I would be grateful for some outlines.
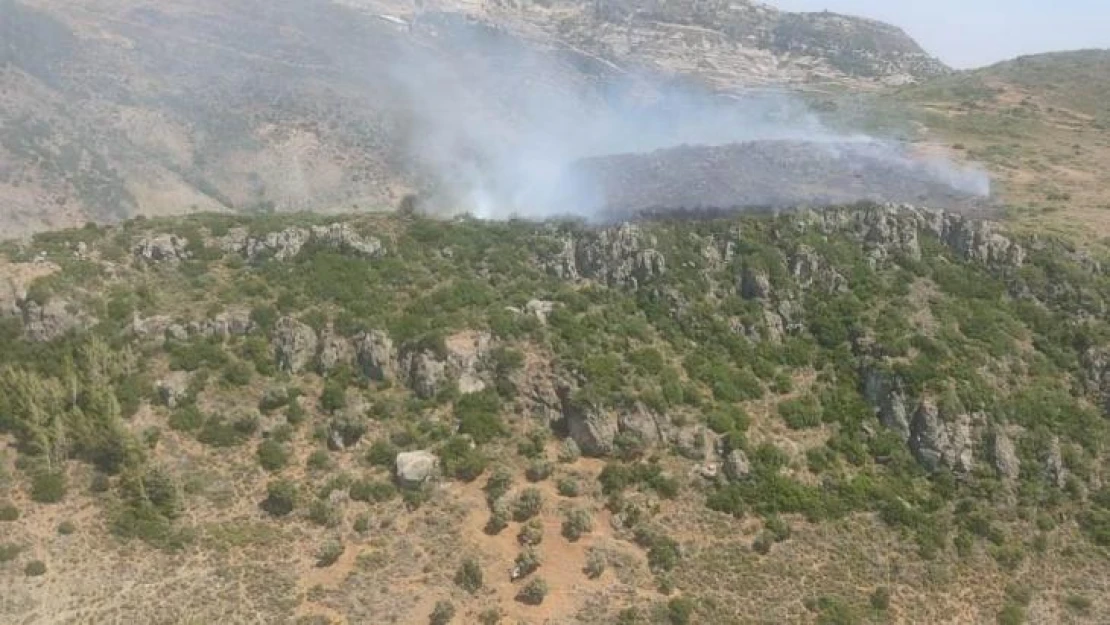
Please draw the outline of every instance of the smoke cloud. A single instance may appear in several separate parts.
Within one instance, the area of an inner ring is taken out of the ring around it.
[[[426,15],[410,36],[417,44],[400,49],[388,72],[400,95],[399,108],[406,119],[408,156],[424,176],[425,203],[433,213],[467,213],[487,219],[575,216],[592,220],[604,218],[604,199],[596,187],[569,173],[574,162],[596,156],[645,152],[682,145],[719,145],[742,142],[784,140],[827,144],[830,150],[847,143],[867,145],[867,151],[967,194],[989,195],[990,180],[982,170],[958,166],[941,157],[915,159],[900,145],[860,134],[848,135],[831,131],[800,100],[783,92],[763,91],[722,95],[691,84],[663,79],[645,72],[625,71],[577,52],[540,48],[490,27],[445,14]]]

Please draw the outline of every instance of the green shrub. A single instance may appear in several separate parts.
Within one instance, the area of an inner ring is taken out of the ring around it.
[[[436,602],[433,610],[429,617],[429,625],[448,625],[454,618],[456,611],[455,606],[449,601],[445,600],[441,600]]]
[[[310,453],[306,461],[307,468],[318,471],[324,471],[329,470],[332,466],[331,458],[328,452],[322,449],[317,449]]]
[[[231,360],[226,365],[223,372],[223,382],[227,385],[233,387],[242,387],[250,384],[253,372],[251,366],[245,362],[238,360]]]
[[[370,517],[366,514],[361,514],[356,517],[352,527],[354,531],[360,534],[366,534],[370,528]]]
[[[541,459],[537,459],[530,462],[525,472],[526,477],[529,481],[534,483],[546,480],[553,473],[554,468],[550,462]]]
[[[352,500],[373,503],[379,503],[387,501],[393,498],[397,494],[397,490],[393,484],[379,480],[361,479],[354,482],[349,489],[349,495]]]
[[[47,570],[45,563],[40,560],[32,560],[25,565],[24,572],[27,577],[35,577],[44,575]]]
[[[484,528],[484,532],[489,535],[497,535],[507,527],[510,519],[510,514],[508,509],[500,499],[491,506],[491,512],[490,517]]]
[[[516,596],[518,600],[529,605],[541,605],[549,592],[548,584],[542,578],[536,577],[526,583]]]
[[[308,519],[317,525],[330,528],[338,527],[341,522],[341,518],[340,511],[334,506],[323,500],[317,499],[310,503],[308,511]]]
[[[560,463],[569,464],[577,462],[581,456],[581,452],[579,447],[573,439],[567,437],[561,444],[557,459]]]
[[[369,465],[392,469],[396,461],[396,456],[401,450],[387,440],[377,439],[371,445],[366,455],[366,459]]]
[[[478,449],[473,447],[469,439],[462,436],[456,436],[449,439],[447,443],[440,448],[439,453],[440,461],[445,473],[463,481],[470,482],[480,476],[485,470],[488,464],[488,458]]]
[[[592,531],[593,527],[593,520],[588,511],[576,508],[568,512],[565,517],[562,524],[562,533],[563,537],[572,542],[579,540],[583,535]]]
[[[668,601],[667,606],[667,620],[672,625],[689,625],[692,621],[696,607],[693,599],[686,597],[677,597]]]
[[[519,553],[514,562],[514,578],[519,579],[530,575],[539,569],[541,565],[541,561],[537,552],[533,549],[529,547]]]
[[[544,535],[544,526],[540,519],[534,518],[522,524],[518,533],[518,542],[524,546],[534,546],[538,545],[542,542]]]
[[[244,444],[257,429],[258,423],[256,418],[249,416],[242,416],[233,421],[229,421],[220,416],[212,416],[205,420],[204,425],[196,436],[199,442],[218,448],[226,448],[238,446]]]
[[[521,492],[514,503],[512,513],[514,519],[519,522],[527,521],[535,517],[542,511],[543,505],[543,498],[542,494],[538,489],[530,487]]]
[[[168,422],[171,429],[182,432],[193,432],[199,430],[205,424],[205,417],[195,405],[191,404],[175,409],[170,415]]]
[[[997,621],[998,625],[1023,625],[1026,621],[1026,614],[1023,607],[1014,603],[1009,603],[1003,607],[997,616]]]
[[[60,470],[37,470],[32,478],[31,491],[31,499],[40,503],[56,503],[61,501],[65,496],[67,489],[65,473]]]
[[[478,622],[482,625],[499,625],[502,620],[502,614],[500,608],[489,608],[482,611],[478,616]]]
[[[513,481],[511,471],[507,468],[503,466],[498,466],[490,475],[484,488],[486,495],[487,503],[491,505],[502,498],[510,489]]]
[[[801,398],[783,401],[777,407],[778,414],[791,429],[804,429],[818,427],[822,422],[822,413],[819,405],[814,397],[808,395]]]
[[[591,579],[596,579],[603,575],[607,565],[607,559],[604,553],[597,549],[591,549],[587,554],[587,559],[584,569],[584,573]]]
[[[456,573],[454,579],[455,584],[464,590],[471,594],[476,594],[483,586],[483,573],[479,562],[474,558],[467,558],[462,561]]]
[[[680,553],[678,543],[668,537],[662,536],[657,536],[651,542],[648,552],[648,561],[650,569],[655,572],[664,571],[671,571],[676,567],[680,559]]]
[[[279,471],[288,465],[289,454],[288,450],[283,445],[272,439],[267,439],[261,442],[256,453],[260,464],[266,471],[273,472]]]
[[[291,513],[296,507],[297,494],[297,488],[295,484],[287,480],[271,481],[267,486],[267,496],[262,504],[262,508],[271,515],[277,517],[285,516]]]
[[[334,413],[344,409],[347,405],[346,384],[339,380],[333,379],[329,379],[325,384],[319,400],[320,407],[324,412]]]
[[[889,588],[884,586],[875,589],[870,596],[870,604],[874,609],[886,611],[890,605],[891,596]]]
[[[0,545],[0,563],[5,563],[16,559],[23,549],[19,545],[12,543],[4,543]]]
[[[1085,615],[1089,613],[1092,606],[1092,601],[1088,598],[1084,596],[1075,594],[1068,594],[1065,599],[1065,604],[1069,610],[1081,615]]]
[[[344,545],[340,542],[336,540],[331,540],[324,544],[318,551],[316,555],[316,566],[322,568],[330,566],[336,562],[342,555],[345,551]]]
[[[60,523],[57,527],[58,534],[63,535],[69,535],[73,534],[76,530],[76,526],[73,522],[69,520],[65,520]]]
[[[471,436],[476,443],[484,444],[508,434],[508,429],[500,415],[500,398],[495,390],[489,389],[481,392],[464,395],[455,402],[454,410],[455,416],[459,424],[458,433]]]
[[[573,477],[562,477],[557,484],[557,491],[560,496],[571,498],[578,497],[580,493],[580,486],[578,480]]]

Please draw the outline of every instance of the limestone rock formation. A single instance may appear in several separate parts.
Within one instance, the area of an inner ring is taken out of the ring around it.
[[[311,364],[317,352],[318,340],[316,333],[311,327],[290,317],[283,317],[275,324],[272,340],[276,362],[281,370],[292,373],[299,373],[307,369]]]
[[[380,330],[372,330],[359,334],[354,340],[354,346],[357,363],[364,374],[372,380],[382,381],[395,379],[397,372],[397,352],[388,334]]]
[[[618,418],[612,412],[604,410],[588,402],[572,398],[570,388],[561,388],[559,394],[562,405],[562,414],[568,434],[575,442],[583,454],[590,456],[604,456],[612,452],[614,440],[619,432]]]
[[[187,240],[174,234],[163,233],[144,237],[137,243],[134,249],[134,254],[137,259],[149,263],[178,262],[188,258],[187,245]]]
[[[1020,475],[1020,461],[1013,441],[1003,429],[999,428],[994,430],[989,438],[991,461],[999,477],[1010,482],[1016,481]]]
[[[439,467],[439,460],[436,455],[428,451],[422,451],[402,452],[397,455],[395,461],[396,476],[400,484],[407,488],[415,488],[422,485],[434,477]]]

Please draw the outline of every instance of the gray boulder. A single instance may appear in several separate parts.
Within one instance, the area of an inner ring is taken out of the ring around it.
[[[145,237],[138,242],[134,249],[134,254],[137,259],[149,263],[175,263],[188,258],[187,247],[187,239],[171,234],[159,234]]]
[[[341,366],[353,364],[355,357],[355,351],[350,341],[334,332],[330,327],[321,335],[318,359],[319,369],[324,372],[329,372]]]
[[[1045,469],[1047,478],[1059,488],[1064,488],[1070,474],[1064,462],[1061,445],[1058,437],[1054,436],[1051,441],[1045,459]]]
[[[576,400],[570,397],[570,389],[562,388],[559,392],[562,408],[562,413],[569,436],[577,445],[583,454],[590,456],[605,456],[613,451],[614,441],[619,431],[618,419],[614,414],[584,401]]]
[[[766,271],[752,268],[746,265],[743,269],[738,287],[740,293],[743,298],[753,300],[765,300],[770,298],[772,292],[772,288],[769,275]]]
[[[162,403],[166,406],[172,409],[177,407],[187,397],[190,377],[186,372],[170,372],[166,377],[158,381],[157,386],[158,395]]]
[[[281,370],[291,373],[299,373],[307,369],[312,362],[317,352],[318,340],[316,333],[311,327],[290,317],[282,317],[274,326],[272,342],[277,364]]]
[[[376,257],[382,253],[383,247],[380,240],[374,237],[363,237],[348,224],[344,223],[334,223],[326,226],[314,226],[311,230],[313,239],[319,243],[343,251],[351,252],[368,257]]]
[[[419,487],[436,476],[440,462],[436,455],[428,451],[422,451],[402,452],[397,455],[395,461],[396,476],[399,483],[403,486],[409,488]]]
[[[408,385],[419,398],[428,399],[434,397],[445,388],[449,380],[447,372],[447,364],[443,361],[437,359],[433,353],[425,350],[407,353],[402,360],[402,367],[405,372]]]
[[[750,475],[751,469],[749,460],[744,452],[739,449],[735,449],[726,456],[724,464],[724,471],[727,478],[734,481],[745,479]]]
[[[880,421],[884,426],[893,431],[904,441],[908,441],[910,437],[910,421],[907,406],[907,398],[900,381],[889,374],[876,368],[867,368],[864,373],[864,395],[875,411]]]
[[[970,415],[963,413],[955,415],[943,415],[935,402],[927,398],[921,401],[910,425],[910,437],[908,442],[912,452],[919,462],[929,471],[935,471],[944,466],[956,472],[964,473],[973,469],[971,422]]]
[[[397,369],[397,353],[391,338],[384,332],[377,329],[359,334],[355,339],[354,344],[355,353],[358,365],[365,375],[371,379],[379,381],[391,380],[396,377]]]
[[[1009,435],[1001,429],[996,429],[989,438],[991,461],[999,477],[1010,482],[1016,481],[1020,475],[1020,460],[1016,452],[1015,446]]]
[[[656,413],[640,402],[636,402],[630,409],[620,411],[618,418],[618,426],[619,432],[629,434],[634,436],[644,443],[650,445],[655,445],[667,439],[669,432],[669,422],[665,416]]]
[[[92,325],[92,320],[80,312],[75,305],[65,299],[57,298],[52,298],[43,305],[32,299],[23,299],[18,304],[22,318],[25,337],[34,342],[45,342],[60,338],[72,330],[80,329]]]

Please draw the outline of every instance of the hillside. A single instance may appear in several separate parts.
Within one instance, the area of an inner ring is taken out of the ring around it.
[[[0,224],[8,236],[94,221],[105,224],[137,214],[153,216],[203,211],[268,212],[275,210],[358,211],[393,209],[409,191],[435,193],[489,166],[488,142],[524,142],[558,115],[585,108],[602,117],[614,101],[630,101],[677,89],[673,83],[720,86],[830,82],[867,87],[930,75],[943,70],[896,28],[832,15],[793,16],[748,3],[641,6],[605,3],[606,12],[594,14],[594,3],[558,3],[550,5],[442,4],[415,11],[410,3],[255,0],[176,2],[120,0],[75,3],[56,0],[1,0],[0,9]],[[630,117],[622,108],[611,115]]]
[[[847,108],[860,123],[895,129],[926,142],[940,143],[990,167],[1000,199],[1010,207],[1014,220],[1030,230],[1064,232],[1089,244],[1110,237],[1110,177],[1104,165],[1110,158],[1110,81],[1110,52],[1095,50],[1030,56],[974,71],[957,73],[887,92],[879,101],[866,104],[861,109]]]
[[[586,623],[897,622],[1097,623],[1106,612],[1110,529],[1106,414],[1110,413],[1110,280],[1103,264],[1052,236],[1023,237],[962,216],[909,207],[865,205],[812,213],[649,221],[597,229],[574,223],[435,221],[405,215],[350,218],[197,216],[55,232],[4,247],[0,363],[0,579],[4,622]]]

